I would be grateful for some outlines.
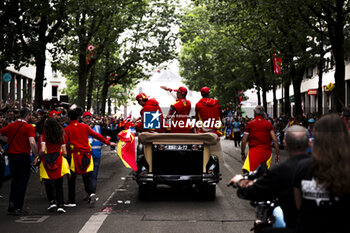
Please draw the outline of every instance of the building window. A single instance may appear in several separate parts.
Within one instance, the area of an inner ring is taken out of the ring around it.
[[[58,99],[58,86],[52,86],[52,99]]]

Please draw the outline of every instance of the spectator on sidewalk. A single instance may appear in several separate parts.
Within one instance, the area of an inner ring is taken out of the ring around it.
[[[334,113],[323,117],[315,123],[314,130],[314,140],[311,157],[299,162],[294,177],[294,190],[296,205],[299,210],[297,222],[297,232],[317,233],[330,232],[350,232],[350,226],[348,222],[348,215],[346,214],[350,207],[350,137],[347,129],[342,119]]]
[[[27,122],[31,119],[31,111],[27,108],[23,108],[20,112],[20,118],[16,121],[8,125],[0,130],[0,135],[5,135],[8,139],[9,145],[8,152],[9,164],[11,172],[12,178],[10,195],[9,202],[8,213],[18,215],[23,215],[27,214],[23,207],[26,190],[30,175],[31,162],[30,157],[31,150],[35,156],[38,154],[37,147],[35,140],[35,128]]]

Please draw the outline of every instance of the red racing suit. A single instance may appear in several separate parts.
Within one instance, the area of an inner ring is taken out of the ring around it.
[[[170,132],[173,133],[190,133],[191,129],[190,125],[187,125],[187,120],[189,119],[189,115],[191,110],[191,102],[188,100],[183,98],[179,98],[175,103],[171,105],[168,115],[168,117],[172,116],[175,112],[175,114],[171,122],[171,127]]]
[[[160,132],[160,133],[164,132],[163,125],[163,121],[164,117],[161,109],[158,102],[155,98],[151,98],[146,102],[140,112],[141,118],[141,122],[136,125],[136,130],[142,132]],[[161,123],[160,121],[160,129],[144,129],[143,125],[144,121],[144,112],[157,112],[158,110],[161,115],[160,116]]]
[[[196,117],[196,121],[200,121],[205,122],[209,120],[210,124],[207,128],[206,124],[199,128],[197,128],[197,132],[201,133],[205,133],[209,132],[214,133],[221,137],[222,133],[221,130],[220,132],[221,124],[220,125],[220,127],[215,127],[215,123],[218,121],[221,123],[221,121],[223,117],[223,114],[218,100],[210,98],[203,98],[196,104],[195,111]]]

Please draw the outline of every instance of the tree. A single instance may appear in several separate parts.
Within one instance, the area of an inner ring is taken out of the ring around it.
[[[2,7],[3,13],[0,18],[0,23],[4,31],[4,39],[0,46],[1,55],[0,62],[2,68],[10,64],[14,64],[17,68],[32,63],[36,66],[35,85],[35,95],[34,108],[40,108],[42,104],[43,96],[42,98],[47,46],[50,43],[55,43],[65,32],[66,8],[67,0],[60,1],[58,0],[43,1],[37,0],[30,1],[26,0],[20,0],[18,1],[4,1]],[[54,53],[56,52],[53,48],[50,52]]]
[[[310,28],[321,35],[328,38],[330,42],[335,62],[335,87],[334,91],[335,95],[335,103],[336,111],[341,112],[342,108],[345,104],[345,52],[344,48],[345,44],[345,35],[349,33],[350,7],[349,1],[345,0],[312,0],[302,1],[298,0],[300,7],[299,12],[302,17]],[[321,25],[325,25],[325,27],[319,28],[315,22],[315,18],[321,22]]]
[[[31,56],[23,47],[20,40],[22,35],[19,24],[21,23],[20,18],[26,13],[26,9],[20,6],[20,0],[5,0],[0,3],[0,34],[2,35],[0,38],[0,69],[2,70],[6,68],[12,63],[18,70],[22,66],[29,63]]]
[[[177,23],[176,5],[172,4],[174,1],[163,1],[159,0],[149,1],[127,1],[115,0],[111,2],[108,1],[103,4],[99,0],[97,6],[83,5],[83,14],[78,14],[81,5],[75,5],[76,9],[72,7],[72,15],[71,24],[75,29],[61,43],[70,55],[67,60],[79,65],[75,66],[78,78],[79,90],[77,104],[85,107],[87,80],[88,75],[92,68],[97,65],[103,67],[102,69],[95,67],[99,70],[103,70],[101,95],[102,109],[103,114],[105,111],[105,103],[109,87],[113,84],[135,84],[135,79],[147,78],[150,74],[150,70],[164,62],[174,58],[174,52],[176,36],[171,27]],[[88,44],[92,44],[96,47],[90,61],[86,62],[87,54],[86,49]],[[111,79],[111,73],[117,74],[117,78]],[[73,36],[79,37],[78,41]],[[100,13],[96,14],[96,8]],[[113,9],[113,11],[105,10],[107,9]],[[78,53],[78,57],[73,55]]]
[[[191,9],[186,11],[182,19],[183,23],[180,29],[180,35],[183,46],[179,59],[180,63],[180,75],[185,78],[185,83],[192,89],[199,91],[203,86],[209,86],[211,89],[211,95],[218,98],[223,106],[234,106],[238,103],[237,96],[238,91],[252,86],[253,84],[251,77],[253,72],[249,68],[249,63],[245,62],[244,57],[250,55],[247,51],[241,47],[239,43],[226,34],[225,30],[210,22],[209,12],[205,6],[195,6]]]

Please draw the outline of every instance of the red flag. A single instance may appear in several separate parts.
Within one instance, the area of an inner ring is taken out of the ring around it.
[[[244,95],[244,91],[238,91],[239,101],[239,103],[241,103],[243,99]]]
[[[132,134],[130,129],[126,130],[122,130],[118,135],[119,140],[117,149],[117,153],[120,158],[124,164],[126,168],[131,168],[135,171],[137,171],[137,166],[135,158],[135,138],[134,134]]]
[[[282,62],[279,52],[275,53],[272,56],[273,63],[274,73],[277,74],[282,74],[281,68],[282,64]]]

